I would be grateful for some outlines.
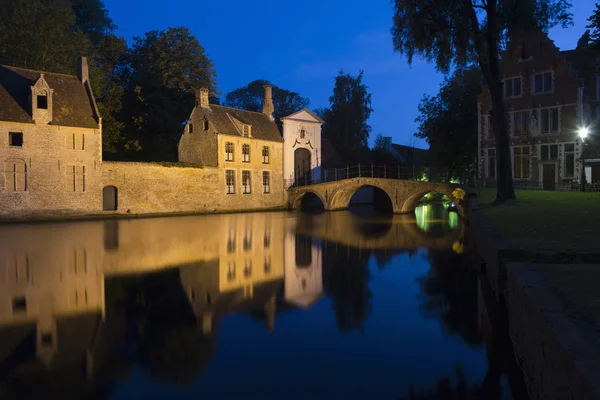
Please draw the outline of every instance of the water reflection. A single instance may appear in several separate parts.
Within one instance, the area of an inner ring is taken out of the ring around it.
[[[264,213],[72,223],[0,226],[0,396],[32,398],[66,396],[73,398],[89,395],[118,399],[122,382],[137,378],[140,370],[154,382],[197,390],[199,379],[207,387],[226,378],[226,374],[212,375],[210,382],[201,379],[224,362],[217,359],[248,334],[255,338],[250,347],[235,356],[250,369],[263,365],[257,358],[245,359],[243,354],[293,336],[288,327],[291,321],[299,321],[300,310],[313,320],[303,327],[318,332],[326,326],[316,320],[327,314],[333,315],[338,332],[369,332],[369,324],[379,323],[377,296],[386,296],[377,285],[379,274],[396,273],[399,257],[408,257],[406,262],[416,265],[421,254],[428,254],[429,271],[418,281],[420,308],[425,317],[441,321],[442,328],[477,349],[484,343],[477,325],[475,276],[467,273],[468,265],[448,269],[457,262],[451,245],[462,238],[462,226],[445,212],[433,208],[416,216],[356,216],[344,211],[311,215],[284,213]],[[235,321],[243,331],[226,328]],[[282,335],[277,336],[279,321],[284,321]],[[272,350],[262,357],[276,357]],[[388,383],[387,390],[398,392]],[[425,247],[430,252],[419,253]]]

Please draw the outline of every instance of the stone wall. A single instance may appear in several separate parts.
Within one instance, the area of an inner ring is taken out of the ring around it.
[[[227,194],[225,182],[225,171],[220,168],[194,168],[166,167],[158,164],[125,162],[104,162],[102,168],[102,187],[113,186],[117,189],[117,213],[140,214],[235,211],[284,208],[286,204],[286,194],[283,188],[281,171],[272,171],[270,193],[263,193],[262,170],[252,170],[252,194],[242,194],[241,185],[241,176],[236,177],[236,194]]]

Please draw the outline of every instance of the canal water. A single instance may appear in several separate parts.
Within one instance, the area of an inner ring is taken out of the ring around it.
[[[465,229],[457,216],[440,204],[419,205],[414,215],[391,216],[345,211],[315,214],[280,212],[0,226],[0,398],[181,399],[527,399],[501,318],[488,287],[477,275],[463,242]]]

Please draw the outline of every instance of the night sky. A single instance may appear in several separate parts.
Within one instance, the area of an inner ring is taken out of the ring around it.
[[[212,1],[194,0],[104,0],[111,16],[118,27],[117,33],[131,42],[133,36],[142,36],[146,31],[174,26],[187,26],[198,39],[215,65],[219,92],[223,97],[227,93],[256,79],[266,79],[279,86],[299,93],[310,100],[310,109],[326,106],[334,84],[334,78],[340,68],[355,75],[362,68],[365,72],[365,81],[372,96],[373,111],[370,121],[372,127],[371,140],[379,133],[392,137],[395,143],[427,147],[425,142],[412,137],[418,125],[413,121],[418,116],[417,106],[424,93],[435,94],[443,78],[432,65],[416,59],[410,68],[405,59],[393,51],[390,30],[392,22],[392,3],[388,0],[306,0],[302,2],[283,0],[216,0]],[[594,7],[594,0],[572,0],[575,26],[566,30],[556,27],[549,35],[560,49],[572,49],[583,32]]]

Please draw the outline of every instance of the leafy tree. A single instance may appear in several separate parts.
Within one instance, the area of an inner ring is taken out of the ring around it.
[[[71,74],[76,72],[77,60],[79,56],[90,54],[92,47],[90,41],[82,31],[78,29],[75,16],[68,2],[36,0],[5,0],[0,7],[0,64],[6,64],[25,68]]]
[[[226,95],[224,105],[226,106],[258,112],[262,111],[262,107],[264,96],[264,85],[271,83],[266,80],[256,80],[243,87],[241,87],[231,92]],[[291,114],[304,108],[309,106],[309,100],[301,96],[297,93],[273,85],[272,91],[275,121],[280,129],[282,128],[281,118]]]
[[[207,86],[214,94],[216,90],[216,74],[212,62],[199,42],[186,27],[172,27],[165,30],[155,30],[146,33],[144,37],[136,37],[130,56],[129,71],[125,78],[126,94],[122,113],[127,140],[133,142],[138,139],[143,151],[131,156],[147,160],[177,160],[177,144],[181,134],[183,125],[194,104],[194,89]]]
[[[451,77],[447,77],[442,84],[437,95],[433,96],[424,95],[419,106],[420,115],[415,121],[419,123],[418,131],[414,136],[426,140],[430,147],[428,153],[428,163],[430,171],[434,178],[446,181],[456,178],[474,177],[476,172],[477,148],[477,96],[483,82],[479,68],[458,69]]]
[[[324,119],[323,133],[336,147],[341,156],[346,162],[351,164],[363,162],[369,158],[368,140],[371,130],[368,120],[372,111],[371,104],[371,94],[367,92],[367,87],[363,82],[363,70],[357,76],[353,76],[340,70],[335,79],[335,85],[333,91],[333,95],[329,98],[330,104],[329,108],[318,110],[318,114]]]
[[[478,64],[490,93],[493,109],[493,120],[496,143],[497,159],[497,202],[515,198],[513,185],[509,141],[505,116],[499,60],[500,50],[509,37],[523,33],[528,29],[540,29],[545,31],[558,24],[565,26],[571,24],[571,16],[568,11],[571,5],[568,0],[394,0],[394,24],[392,28],[393,43],[395,50],[407,56],[409,64],[417,55],[435,63],[439,70],[446,73],[453,67],[464,67],[475,61]]]
[[[114,31],[117,27],[109,16],[109,12],[101,0],[71,0],[71,7],[76,19],[76,25],[79,30],[85,34],[95,47],[99,45],[103,39]]]
[[[589,38],[589,43],[596,49],[594,50],[600,51],[600,2],[595,3],[595,9],[592,15],[587,20],[591,23],[587,27],[591,29],[591,31],[588,36]]]
[[[391,150],[391,137],[385,137],[381,134],[377,134],[372,151],[372,162],[379,164],[394,164],[399,162],[396,160]]]

